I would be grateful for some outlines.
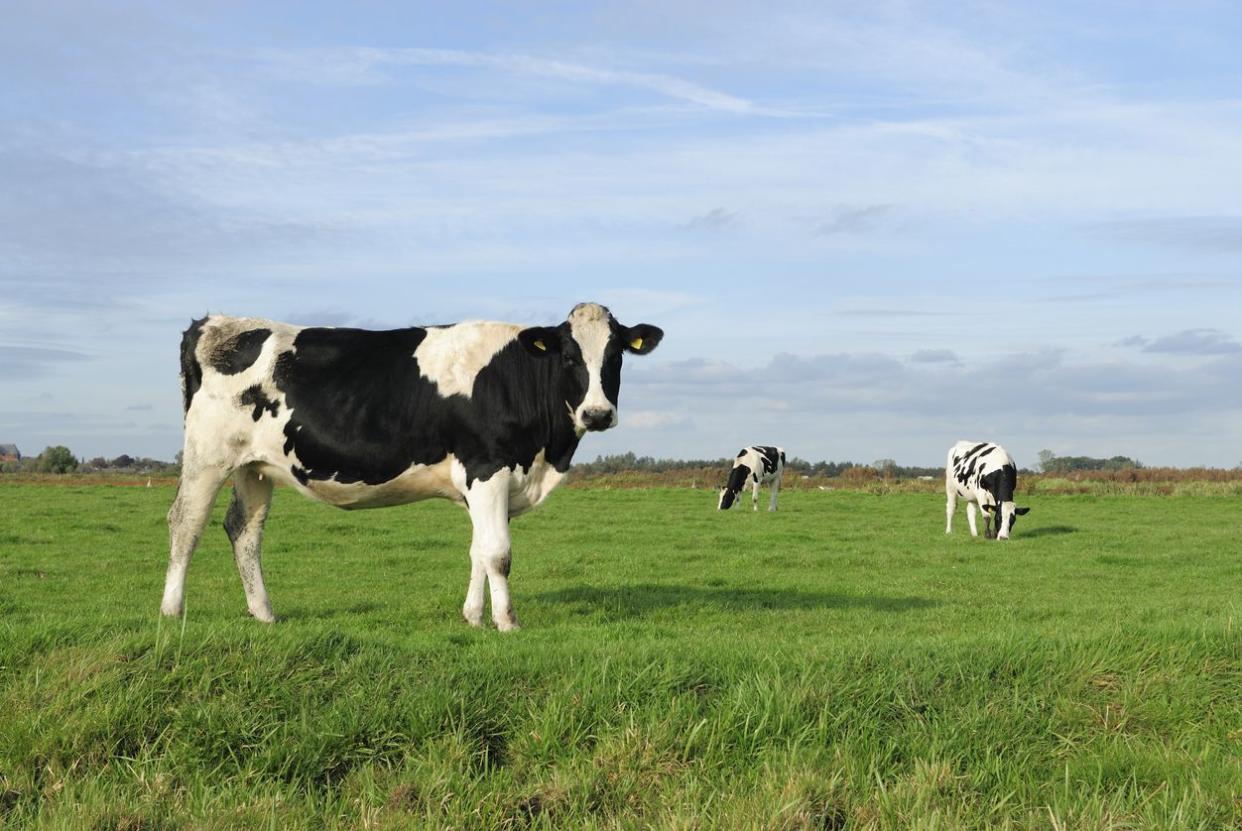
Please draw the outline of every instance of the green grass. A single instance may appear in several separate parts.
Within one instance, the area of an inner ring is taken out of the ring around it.
[[[1242,646],[1236,621],[1242,591],[1241,525],[1237,497],[1035,496],[1008,544],[969,539],[963,514],[954,537],[944,536],[942,495],[796,492],[781,494],[781,513],[717,512],[709,492],[564,490],[514,525],[513,598],[525,629],[510,636],[459,622],[468,573],[469,523],[464,511],[442,502],[360,513],[343,513],[278,490],[267,537],[264,568],[279,624],[252,622],[217,515],[190,569],[185,622],[158,619],[171,488],[0,485],[0,824],[57,828],[451,828],[1242,829]]]

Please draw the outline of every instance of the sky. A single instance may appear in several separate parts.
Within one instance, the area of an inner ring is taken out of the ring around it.
[[[1147,464],[1232,466],[1242,463],[1242,34],[1242,16],[1232,2],[1005,3],[459,2],[91,3],[8,0],[0,33],[0,440],[31,454],[62,443],[79,455],[172,457],[181,445],[178,339],[190,320],[211,311],[298,323],[382,328],[483,318],[553,326],[580,300],[605,302],[623,324],[654,323],[667,333],[657,352],[625,363],[618,429],[584,438],[578,460],[619,452],[679,458],[722,458],[749,444],[778,444],[798,458],[937,465],[958,438],[1000,441],[1023,466],[1047,448],[1058,455],[1131,456]]]

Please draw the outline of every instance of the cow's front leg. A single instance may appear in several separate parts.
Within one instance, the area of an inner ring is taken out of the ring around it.
[[[512,606],[508,588],[508,578],[511,562],[509,528],[509,470],[501,470],[486,480],[475,480],[468,489],[468,504],[473,527],[471,551],[472,572],[463,614],[468,622],[476,626],[481,624],[483,600],[483,582],[485,576],[490,588],[493,620],[500,631],[512,631],[519,628]]]
[[[956,507],[957,497],[956,492],[952,490],[946,490],[946,527],[945,534],[952,534],[952,523]]]
[[[753,482],[752,491],[752,511],[757,512],[758,508],[757,507],[759,499],[760,488],[760,484],[757,480]]]
[[[977,537],[978,535],[976,516],[976,504],[972,501],[968,501],[966,507],[967,520],[970,532],[972,537]]]
[[[775,512],[777,509],[777,498],[780,487],[780,478],[773,480],[773,481],[771,486],[769,512]]]

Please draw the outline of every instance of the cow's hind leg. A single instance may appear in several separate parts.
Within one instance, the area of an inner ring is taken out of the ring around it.
[[[217,494],[229,471],[215,468],[198,468],[185,463],[175,499],[167,517],[170,535],[170,556],[161,608],[162,614],[170,616],[180,616],[184,608],[184,588],[188,567],[205,525],[210,515]]]
[[[224,528],[232,544],[235,559],[246,596],[249,613],[262,622],[271,623],[275,621],[265,587],[261,567],[261,550],[262,536],[272,497],[273,482],[252,467],[243,467],[235,471],[233,497],[224,521]]]
[[[759,480],[754,480],[752,487],[752,511],[757,512],[758,508],[757,507],[759,499],[760,485]]]
[[[472,572],[463,614],[467,621],[473,625],[480,625],[482,617],[484,574],[490,589],[493,620],[500,631],[511,631],[520,628],[513,610],[508,587],[511,558],[509,527],[509,471],[505,469],[493,474],[487,481],[475,480],[468,490],[468,505],[473,527],[471,551]]]

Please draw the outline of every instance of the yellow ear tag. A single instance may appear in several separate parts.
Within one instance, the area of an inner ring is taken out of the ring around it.
[[[633,349],[637,350],[641,349],[644,340],[640,337],[633,339],[630,344]]]
[[[533,343],[539,350],[544,351],[548,350],[545,343],[541,340],[537,340]]]

